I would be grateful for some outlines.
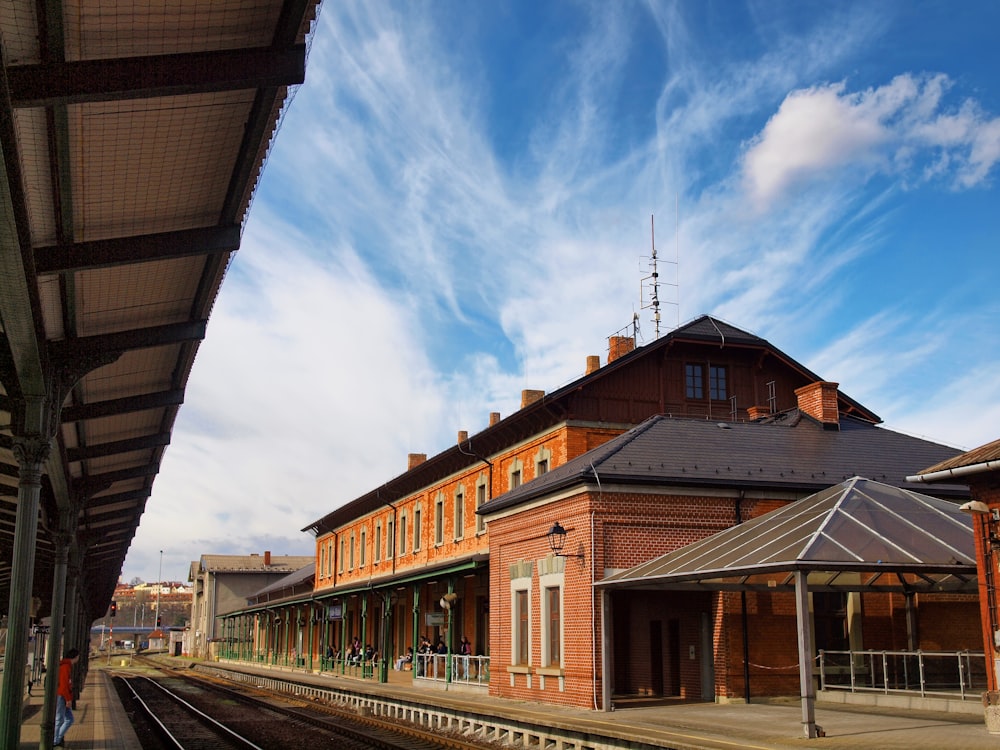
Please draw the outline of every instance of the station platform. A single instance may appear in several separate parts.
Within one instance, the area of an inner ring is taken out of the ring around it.
[[[988,734],[981,713],[918,711],[817,703],[816,720],[827,736],[810,740],[802,737],[800,705],[796,700],[787,699],[731,704],[635,701],[618,703],[614,712],[600,712],[499,699],[481,693],[442,689],[430,683],[415,685],[409,672],[391,672],[387,685],[330,673],[316,674],[300,669],[266,667],[224,662],[204,664],[325,687],[399,698],[407,701],[494,715],[546,727],[561,726],[599,736],[619,737],[679,750],[788,750],[807,748],[830,750],[941,750],[948,748],[995,750],[1000,749],[1000,736]],[[134,750],[140,746],[106,672],[92,667],[76,710],[76,722],[66,736],[66,748],[105,750]],[[21,736],[21,750],[39,747],[41,696],[29,700]],[[166,656],[165,663],[197,664],[201,661]]]
[[[74,711],[75,722],[66,734],[63,747],[80,750],[141,750],[141,745],[126,714],[105,668],[92,664]],[[41,739],[41,720],[43,704],[42,690],[40,685],[25,702],[20,735],[19,750],[38,750]]]

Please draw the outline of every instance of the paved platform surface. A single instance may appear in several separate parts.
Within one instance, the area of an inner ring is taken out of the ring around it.
[[[409,673],[392,673],[388,685],[328,674],[319,675],[300,670],[255,667],[239,664],[232,667],[269,676],[361,692],[498,715],[543,726],[561,726],[647,742],[678,750],[790,750],[794,748],[894,750],[1000,750],[1000,736],[988,734],[981,715],[923,711],[904,711],[818,703],[815,717],[827,736],[809,740],[802,735],[800,706],[796,700],[781,700],[746,704],[678,703],[621,707],[609,713],[504,700],[472,692],[436,689],[427,684],[415,686]],[[76,722],[67,735],[65,747],[81,750],[135,750],[140,746],[104,669],[92,668],[77,706]],[[21,734],[21,750],[39,747],[41,697],[30,698]]]
[[[64,748],[80,750],[141,750],[141,746],[107,673],[104,669],[92,663],[74,711],[75,722],[65,735]],[[33,697],[28,697],[24,709],[20,737],[19,750],[33,750],[40,747],[42,706],[43,700],[40,689],[35,689]]]
[[[222,662],[213,666],[230,667],[268,676],[423,702],[433,706],[446,706],[494,714],[543,726],[559,726],[637,740],[679,750],[790,750],[794,748],[888,750],[1000,750],[1000,736],[988,734],[981,713],[968,714],[940,711],[916,711],[817,703],[816,722],[827,732],[824,738],[806,739],[802,730],[800,702],[788,699],[724,705],[712,703],[661,703],[657,705],[620,706],[613,712],[600,712],[507,700],[478,693],[435,689],[431,683],[415,684],[409,672],[390,672],[388,685],[326,673],[319,675],[300,669],[265,667]]]

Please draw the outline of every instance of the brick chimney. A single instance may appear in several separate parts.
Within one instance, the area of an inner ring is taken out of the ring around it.
[[[589,375],[596,371],[600,368],[600,359],[599,355],[588,355],[586,361],[586,370],[585,374]]]
[[[635,343],[633,338],[626,336],[611,336],[609,339],[609,348],[608,363],[610,363],[634,350]]]
[[[271,553],[269,550],[264,552],[264,565],[266,566],[270,566],[271,564]]]
[[[457,434],[457,443],[460,444],[468,441],[468,432],[464,430],[460,430]]]
[[[491,412],[489,416],[489,426],[493,426],[497,424],[500,420],[500,412]]]
[[[747,408],[748,418],[752,421],[758,421],[770,416],[770,410],[768,406],[752,406]]]
[[[521,401],[521,409],[540,400],[545,396],[545,390],[534,390],[527,389],[522,390]]]
[[[427,455],[423,453],[408,453],[408,466],[407,470],[411,470],[417,466],[418,466],[427,460]]]
[[[817,420],[827,429],[839,429],[838,388],[838,383],[819,381],[795,390],[799,411]]]

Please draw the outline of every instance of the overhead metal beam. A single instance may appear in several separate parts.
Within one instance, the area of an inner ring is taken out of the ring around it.
[[[129,330],[116,333],[47,342],[53,361],[68,361],[79,360],[111,352],[119,352],[201,340],[205,337],[207,321],[197,321],[184,323]]]
[[[237,226],[203,228],[131,237],[109,239],[35,248],[35,265],[37,274],[45,274],[92,269],[141,262],[236,251],[239,247],[241,227]]]
[[[143,488],[143,489],[108,495],[103,495],[89,499],[86,504],[86,510],[89,512],[100,512],[101,508],[105,506],[116,505],[122,503],[136,503],[145,501],[151,496],[151,488]]]
[[[30,107],[181,95],[301,84],[305,76],[305,44],[279,49],[270,47],[124,58],[41,63],[6,68],[13,107]]]
[[[184,393],[180,388],[137,396],[113,399],[75,406],[66,406],[61,411],[62,423],[66,423],[136,412],[145,410],[183,405]]]
[[[119,481],[144,478],[150,476],[155,476],[159,469],[159,465],[156,463],[88,476],[82,480],[82,484],[93,486],[109,485]]]
[[[144,436],[123,440],[67,449],[66,453],[68,462],[81,461],[88,459],[103,457],[164,446],[170,444],[170,433],[161,433],[153,435]]]

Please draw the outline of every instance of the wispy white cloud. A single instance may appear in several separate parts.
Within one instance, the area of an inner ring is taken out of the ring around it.
[[[864,265],[889,248],[908,194],[930,184],[954,190],[987,189],[1000,153],[999,121],[971,98],[948,104],[958,85],[946,76],[892,71],[877,85],[857,90],[841,72],[887,28],[884,18],[868,7],[838,9],[793,29],[754,5],[760,44],[733,52],[706,36],[688,4],[580,5],[574,33],[549,40],[552,77],[545,100],[491,101],[481,61],[445,33],[425,4],[340,3],[325,5],[310,55],[308,77],[286,118],[263,179],[243,243],[212,317],[161,473],[125,570],[147,577],[161,547],[181,566],[205,552],[310,551],[302,526],[405,470],[406,452],[436,453],[454,442],[456,430],[480,431],[493,411],[510,414],[524,388],[552,390],[583,374],[586,354],[606,354],[606,336],[628,325],[639,302],[639,279],[648,273],[650,214],[655,214],[663,278],[679,274],[679,309],[664,309],[666,324],[709,311],[766,337],[896,425],[966,445],[990,427],[988,408],[951,423],[973,403],[966,391],[1000,359],[995,346],[949,374],[935,371],[956,352],[953,330],[976,331],[983,321],[949,297],[932,313],[901,293],[881,304],[859,304],[859,287],[881,284]],[[632,40],[649,27],[666,63],[662,70],[643,70],[657,96],[648,102],[630,101],[630,59],[645,56]],[[497,148],[486,113],[503,106],[529,109],[523,119],[534,124],[513,155]],[[642,107],[642,125],[620,139],[622,107]],[[642,340],[653,337],[648,312],[642,312]],[[971,333],[962,343],[971,351],[982,339]]]
[[[862,184],[872,171],[900,171],[909,185],[916,179],[944,178],[956,188],[972,188],[983,181],[1000,158],[1000,118],[988,118],[973,100],[965,100],[956,111],[942,110],[942,98],[951,84],[946,75],[920,76],[903,73],[885,85],[850,94],[844,82],[791,91],[760,134],[750,140],[743,158],[743,174],[749,196],[758,209],[765,210],[793,188],[817,180],[837,180],[847,168],[859,169],[863,173],[852,180]],[[915,176],[905,173],[918,165],[926,165]]]

